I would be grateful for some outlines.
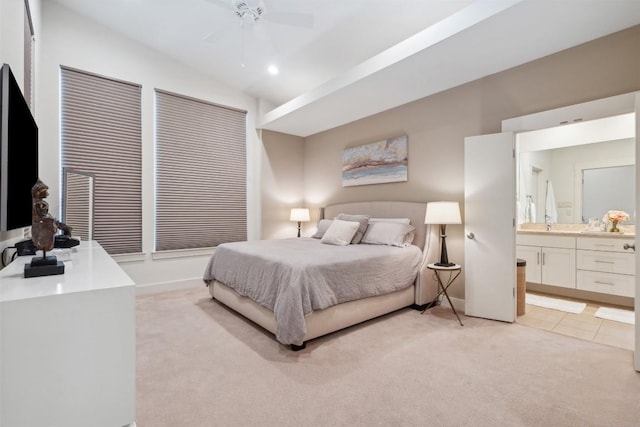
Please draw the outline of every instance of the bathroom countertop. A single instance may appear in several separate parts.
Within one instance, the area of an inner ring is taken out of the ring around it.
[[[574,229],[575,230],[559,229],[552,229],[548,231],[544,229],[517,229],[517,234],[542,235],[573,236],[595,237],[604,238],[634,239],[635,239],[635,232],[630,232],[626,231],[620,232],[591,231]]]

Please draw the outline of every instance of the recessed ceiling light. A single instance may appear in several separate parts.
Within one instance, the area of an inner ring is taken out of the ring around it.
[[[273,75],[277,75],[279,72],[278,68],[274,65],[270,65],[268,68],[268,70],[269,74]]]

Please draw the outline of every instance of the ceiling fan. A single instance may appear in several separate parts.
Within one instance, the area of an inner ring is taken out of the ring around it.
[[[277,10],[272,6],[267,7],[266,0],[206,0],[209,2],[233,11],[240,20],[241,24],[255,23],[262,20],[273,23],[304,28],[309,28],[313,27],[313,15],[305,13],[282,12]]]
[[[271,4],[268,8],[265,4],[266,0],[205,0],[209,2],[229,10],[235,14],[239,21],[241,33],[241,64],[244,69],[245,63],[245,30],[248,26],[250,30],[260,34],[261,40],[268,40],[269,38],[260,25],[255,25],[262,21],[301,28],[313,28],[313,15],[305,13],[281,12],[274,9]],[[227,27],[216,29],[202,39],[207,42],[214,42],[224,33],[228,31]]]

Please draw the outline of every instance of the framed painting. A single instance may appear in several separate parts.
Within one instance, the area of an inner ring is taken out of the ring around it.
[[[387,183],[407,181],[408,149],[408,136],[404,135],[363,145],[346,148],[343,154],[342,177],[343,187]]]

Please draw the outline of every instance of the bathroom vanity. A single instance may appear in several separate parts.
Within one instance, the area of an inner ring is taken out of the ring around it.
[[[625,233],[590,232],[577,230],[549,230],[518,230],[516,237],[516,257],[526,260],[526,282],[530,283],[593,292],[599,294],[633,298],[635,294],[635,256],[631,245],[635,244],[635,233]]]

